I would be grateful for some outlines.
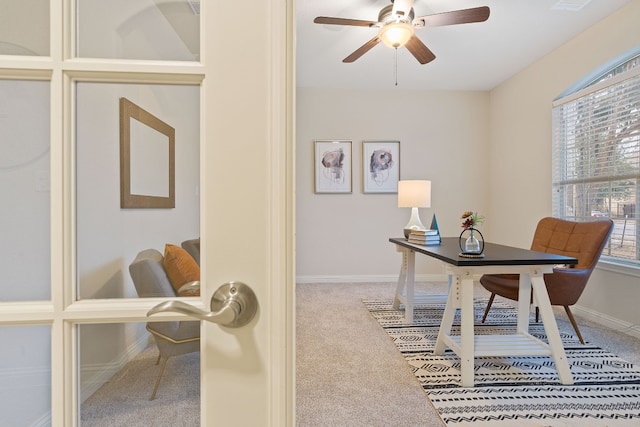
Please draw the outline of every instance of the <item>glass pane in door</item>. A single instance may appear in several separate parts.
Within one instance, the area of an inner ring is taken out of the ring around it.
[[[138,425],[179,426],[200,426],[200,362],[199,321],[182,322],[156,322],[146,325],[142,323],[78,325],[80,372],[79,377],[80,421],[81,426],[102,427]]]
[[[199,87],[190,85],[121,84],[81,82],[76,84],[76,198],[78,295],[80,299],[129,298],[156,296],[175,297],[178,289],[190,280],[199,280],[198,256],[190,251],[188,243],[199,242],[199,138]],[[162,291],[147,289],[151,286],[143,279],[135,283],[129,267],[139,255],[152,258],[160,274],[164,275]],[[189,268],[174,275],[171,268],[177,265]]]
[[[200,0],[78,0],[77,5],[78,43],[76,47],[77,57],[83,57],[125,59],[199,61],[200,43]]]
[[[26,1],[0,0],[0,55],[48,56],[50,48],[49,35],[49,0],[32,0]]]
[[[50,125],[50,83],[43,81],[0,80],[0,201],[0,234],[2,241],[0,248],[0,301],[50,300],[50,174]]]
[[[51,424],[51,334],[49,326],[2,326],[0,330],[0,340],[3,350],[0,354],[0,426],[45,426]]]

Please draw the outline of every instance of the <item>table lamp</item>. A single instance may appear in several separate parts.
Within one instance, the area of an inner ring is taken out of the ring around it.
[[[418,208],[426,208],[430,207],[431,201],[431,181],[425,180],[404,180],[398,182],[398,207],[412,207],[411,216],[408,223],[404,228],[404,235],[407,239],[411,230],[427,230],[420,220]]]

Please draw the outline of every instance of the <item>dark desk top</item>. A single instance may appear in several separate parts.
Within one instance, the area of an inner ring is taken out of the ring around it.
[[[577,264],[578,260],[576,258],[518,248],[485,242],[483,258],[467,258],[459,256],[461,250],[459,244],[459,238],[455,237],[451,238],[442,238],[441,245],[431,245],[427,246],[423,245],[408,243],[405,238],[390,238],[389,241],[395,244],[438,259],[455,266],[529,265],[554,265],[559,264],[572,265]]]

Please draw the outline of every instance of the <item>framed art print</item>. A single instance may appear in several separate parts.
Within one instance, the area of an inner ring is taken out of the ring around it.
[[[315,193],[352,193],[352,145],[351,141],[341,140],[315,140],[314,168],[315,180]]]
[[[120,176],[121,208],[175,208],[175,129],[124,97],[120,101]]]
[[[363,141],[363,193],[397,193],[398,189],[398,182],[400,178],[400,141]]]

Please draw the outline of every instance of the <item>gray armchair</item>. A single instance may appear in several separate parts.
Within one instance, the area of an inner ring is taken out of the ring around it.
[[[200,238],[193,239],[187,240],[182,242],[181,246],[194,258],[198,265],[200,265]]]
[[[160,352],[156,364],[161,363],[159,372],[150,400],[155,398],[167,361],[170,357],[200,351],[200,321],[172,321],[168,322],[148,322],[146,328],[152,335]],[[140,252],[128,268],[139,297],[175,297],[176,295],[163,266],[163,255],[155,249],[148,249]]]

